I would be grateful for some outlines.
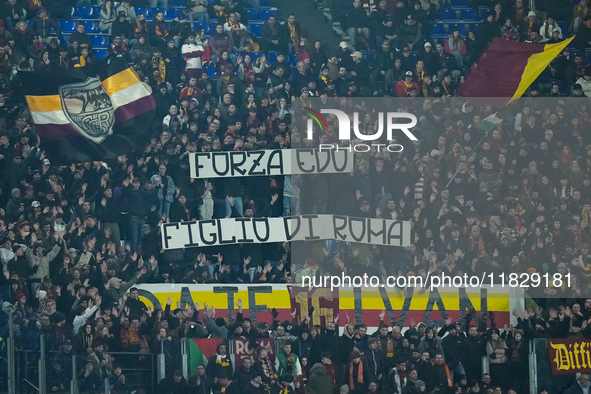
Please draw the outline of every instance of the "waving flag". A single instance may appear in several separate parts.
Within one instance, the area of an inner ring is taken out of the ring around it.
[[[457,90],[459,97],[478,98],[475,103],[481,105],[491,105],[502,107],[519,98],[536,79],[555,57],[561,53],[574,37],[556,44],[537,44],[508,41],[500,38],[495,38],[480,59],[475,70],[469,75],[465,83],[460,86]]]
[[[107,57],[97,64],[73,69],[63,72],[44,73],[28,72],[20,73],[26,99],[35,126],[47,155],[55,164],[65,164],[76,162],[113,159],[117,156],[136,149],[149,130],[153,119],[155,103],[150,86],[140,81],[138,76],[123,58]]]

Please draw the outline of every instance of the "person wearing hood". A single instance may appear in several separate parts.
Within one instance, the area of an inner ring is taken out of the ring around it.
[[[429,352],[430,356],[433,357],[437,353],[445,354],[443,348],[441,344],[441,338],[436,335],[436,331],[432,327],[428,327],[424,337],[421,338],[418,349],[421,353],[425,352]]]
[[[311,374],[307,382],[308,389],[310,390],[310,394],[324,394],[333,392],[333,383],[330,377],[327,373],[326,369],[324,365],[320,363],[315,363],[311,369]]]
[[[341,347],[342,351],[341,356],[341,363],[345,365],[348,361],[348,355],[350,355],[353,350],[354,345],[353,342],[353,338],[355,331],[354,327],[356,326],[352,323],[347,323],[344,328],[343,333],[340,338]]]
[[[226,375],[231,376],[233,370],[232,363],[228,354],[227,353],[227,346],[225,342],[221,342],[217,347],[216,354],[211,357],[208,361],[206,372],[208,376],[214,379],[221,377]]]
[[[37,14],[32,20],[30,25],[30,29],[34,35],[41,36],[43,43],[49,44],[50,40],[53,38],[60,38],[62,31],[60,25],[52,18],[51,18],[49,13],[45,8],[40,8],[37,13]],[[55,33],[51,33],[52,27]]]

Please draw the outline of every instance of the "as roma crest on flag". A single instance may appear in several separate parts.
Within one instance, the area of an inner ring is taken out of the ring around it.
[[[64,112],[78,132],[89,139],[98,144],[102,143],[107,136],[112,134],[115,121],[115,117],[113,105],[110,97],[98,77],[92,77],[83,82],[66,85],[60,87],[59,94]]]
[[[34,125],[41,140],[41,145],[51,162],[59,165],[79,162],[114,160],[118,156],[138,149],[148,139],[154,115],[155,103],[151,87],[140,81],[138,76],[122,57],[110,56],[97,63],[64,71],[47,73],[29,72],[21,72],[21,79],[24,92]]]

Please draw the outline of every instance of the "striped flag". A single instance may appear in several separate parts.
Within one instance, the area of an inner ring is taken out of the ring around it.
[[[60,72],[47,73],[27,72],[21,73],[21,79],[26,100],[43,147],[48,157],[54,164],[114,159],[119,155],[135,150],[147,136],[153,120],[155,102],[150,86],[140,81],[138,76],[123,58],[109,56],[96,64]]]
[[[217,353],[217,345],[225,340],[222,338],[194,338],[188,340],[189,348],[190,373],[195,375],[198,365],[202,365],[207,366],[207,360]]]
[[[460,97],[471,98],[470,101],[478,105],[493,105],[499,107],[504,107],[514,100],[520,98],[527,89],[537,78],[556,56],[558,56],[574,37],[556,44],[537,44],[508,41],[500,38],[495,38],[480,59],[475,70],[470,73],[465,82],[458,88],[457,92]]]
[[[496,127],[497,125],[503,122],[503,120],[497,116],[498,112],[489,116],[484,119],[478,124],[478,128],[488,133],[489,132],[493,131]]]

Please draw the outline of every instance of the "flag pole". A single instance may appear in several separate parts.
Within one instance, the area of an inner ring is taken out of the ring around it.
[[[476,149],[483,143],[484,139],[488,136],[489,132],[488,130],[482,137],[478,143],[477,143],[468,157],[467,156],[466,162],[468,162],[468,161],[472,155],[476,153]],[[461,167],[458,165],[457,169],[447,184],[446,183],[445,189],[448,189],[449,186],[453,181],[459,172]]]

